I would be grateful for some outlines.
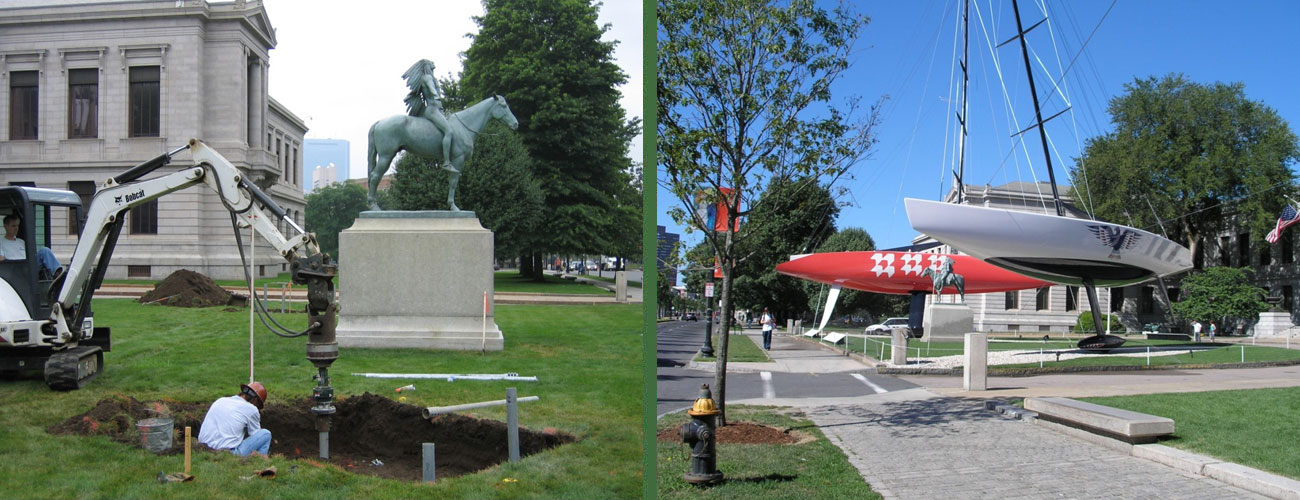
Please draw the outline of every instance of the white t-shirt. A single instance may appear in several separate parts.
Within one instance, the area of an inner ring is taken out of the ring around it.
[[[25,243],[23,239],[19,238],[12,240],[0,236],[0,256],[3,256],[6,260],[13,259],[20,260],[25,259]]]
[[[773,320],[770,314],[764,313],[761,318],[761,322],[763,331],[768,331],[773,330]]]
[[[1198,333],[1199,334],[1202,330],[1202,325],[1198,322],[1194,322],[1193,325],[1194,333]]]
[[[260,429],[260,413],[256,406],[246,401],[241,397],[237,395],[218,399],[212,404],[201,425],[198,437],[199,442],[212,448],[225,450],[237,448],[246,437]]]

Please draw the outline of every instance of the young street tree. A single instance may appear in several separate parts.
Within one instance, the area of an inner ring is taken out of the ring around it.
[[[831,86],[849,66],[849,53],[868,18],[840,8],[825,11],[812,0],[660,0],[658,11],[658,156],[664,175],[659,178],[680,204],[670,211],[677,223],[702,231],[723,272],[720,293],[721,331],[729,331],[733,307],[731,301],[738,244],[746,238],[747,226],[740,226],[740,232],[716,231],[694,210],[697,194],[703,193],[705,203],[724,203],[720,188],[732,188],[734,195],[725,197],[726,213],[719,225],[734,229],[738,220],[765,204],[759,194],[771,182],[809,177],[831,186],[867,153],[874,140],[872,130],[878,119],[875,107],[864,111],[854,99],[838,106],[832,103]],[[713,394],[723,413],[718,423],[725,425],[725,389],[728,335],[721,335]]]
[[[1243,84],[1197,84],[1178,74],[1159,78],[1151,77],[1126,84],[1126,93],[1111,100],[1109,111],[1116,130],[1090,140],[1072,172],[1076,189],[1072,196],[1099,217],[1153,230],[1165,229],[1170,239],[1186,244],[1196,256],[1203,237],[1217,233],[1228,216],[1235,215],[1242,228],[1249,228],[1260,240],[1273,226],[1284,201],[1283,195],[1293,193],[1295,177],[1290,168],[1300,157],[1296,136],[1276,111],[1262,103],[1246,99]]]
[[[480,28],[466,54],[460,92],[478,98],[498,94],[506,96],[519,124],[518,130],[533,161],[532,170],[543,191],[546,213],[537,232],[540,238],[521,255],[521,272],[541,280],[542,256],[548,253],[616,255],[628,249],[615,241],[633,233],[633,240],[640,241],[640,197],[632,200],[626,189],[631,181],[628,143],[640,129],[639,119],[627,120],[618,100],[627,77],[613,61],[614,42],[600,40],[609,27],[597,25],[598,5],[588,0],[484,0],[485,16],[473,18]],[[635,210],[621,208],[628,203],[636,205]]]

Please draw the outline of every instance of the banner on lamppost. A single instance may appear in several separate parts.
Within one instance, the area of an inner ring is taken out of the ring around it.
[[[710,230],[723,232],[728,231],[726,223],[729,215],[728,202],[732,200],[734,190],[730,188],[719,188],[721,199],[715,203],[709,203],[710,193],[706,191],[697,192],[695,199],[695,212],[698,219],[704,222],[704,227]],[[738,230],[739,218],[732,225],[732,231]]]

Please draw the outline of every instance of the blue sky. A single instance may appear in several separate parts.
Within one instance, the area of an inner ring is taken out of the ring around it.
[[[1048,123],[1047,129],[1056,149],[1051,159],[1060,185],[1085,139],[1109,132],[1108,100],[1124,92],[1124,85],[1137,79],[1180,72],[1195,83],[1242,82],[1247,97],[1276,109],[1294,132],[1300,133],[1300,2],[1278,0],[1237,2],[1117,0],[1046,0],[1050,21],[1029,33],[1030,49],[1048,70],[1035,69],[1035,82],[1041,100],[1089,35],[1093,36],[1064,79],[1072,111]],[[840,183],[851,190],[836,227],[860,227],[870,232],[880,249],[905,245],[917,234],[908,226],[903,197],[937,199],[951,187],[955,138],[953,114],[956,94],[954,52],[961,1],[859,0],[851,4],[872,19],[858,39],[851,69],[838,83],[837,96],[858,95],[867,103],[888,95],[871,157],[854,167],[855,179]],[[1010,1],[972,0],[967,162],[965,183],[977,185],[1048,179],[1037,132],[1030,131],[1022,148],[1010,135],[1028,126],[1033,113],[1019,46],[1014,42],[995,50],[1002,67],[1002,82],[997,78],[986,37],[995,45],[1014,37],[1015,27]],[[657,223],[682,236],[685,247],[700,242],[699,234],[688,235],[665,214],[678,201],[660,186],[657,192]],[[1021,0],[1020,11],[1025,28],[1042,19],[1041,1]],[[1045,117],[1063,109],[1060,95],[1043,105]],[[1020,127],[1009,125],[1004,85]]]

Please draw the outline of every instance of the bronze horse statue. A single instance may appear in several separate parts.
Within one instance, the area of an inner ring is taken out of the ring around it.
[[[376,198],[376,189],[397,153],[403,151],[432,158],[442,158],[443,134],[434,124],[425,118],[407,115],[395,115],[375,122],[369,130],[367,160],[369,187],[367,199],[371,210],[380,210]],[[512,129],[516,129],[519,123],[508,106],[504,97],[496,95],[451,115],[448,122],[452,132],[451,164],[442,167],[450,172],[448,202],[452,211],[460,211],[453,200],[462,168],[472,153],[475,138],[492,119],[504,121]]]
[[[962,276],[952,272],[944,273],[937,269],[933,268],[927,268],[922,272],[922,276],[926,276],[931,278],[933,284],[934,294],[940,295],[943,289],[949,286],[955,286],[958,292],[962,302],[964,302],[964,279]]]

